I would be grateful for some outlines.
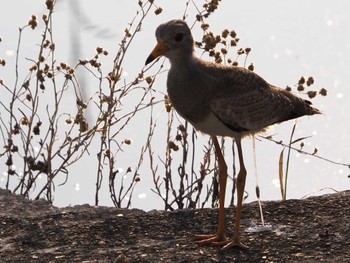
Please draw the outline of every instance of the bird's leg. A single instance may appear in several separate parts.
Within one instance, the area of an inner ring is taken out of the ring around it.
[[[241,140],[239,138],[236,142],[237,147],[238,151],[240,167],[240,170],[237,176],[237,205],[235,218],[234,235],[233,240],[231,241],[222,248],[225,249],[232,247],[248,248],[248,247],[240,242],[240,222],[242,210],[243,196],[245,187],[246,175],[246,169],[245,169],[243,156],[241,144]]]
[[[227,245],[231,242],[226,238],[225,231],[225,213],[224,209],[225,197],[226,188],[227,174],[227,167],[218,142],[216,136],[211,136],[215,148],[219,169],[219,216],[218,220],[217,233],[213,235],[196,235],[195,238],[201,240],[197,243],[202,244],[225,245]]]

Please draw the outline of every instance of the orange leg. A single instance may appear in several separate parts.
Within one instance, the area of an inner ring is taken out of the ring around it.
[[[225,214],[224,207],[226,187],[227,175],[227,167],[218,142],[216,137],[212,135],[212,141],[213,141],[217,157],[219,169],[219,213],[217,233],[213,235],[196,235],[195,238],[201,240],[196,243],[202,244],[225,245],[229,244],[231,242],[226,238],[225,229]]]
[[[219,185],[220,189],[219,204],[219,217],[217,231],[216,235],[196,235],[195,238],[200,239],[199,244],[206,244],[221,245],[225,249],[236,246],[242,248],[248,248],[240,242],[240,220],[242,209],[243,196],[244,192],[246,175],[246,170],[244,166],[243,157],[240,139],[236,141],[239,157],[240,166],[240,170],[237,179],[237,183],[238,201],[236,213],[236,219],[234,231],[234,236],[233,240],[227,240],[225,233],[225,217],[224,206],[226,186],[227,176],[227,167],[219,145],[216,137],[212,135],[212,138],[216,151],[219,168]]]
[[[240,170],[237,176],[237,206],[235,218],[234,235],[233,240],[231,241],[222,248],[225,249],[232,247],[238,247],[242,248],[247,249],[248,247],[240,242],[240,222],[242,211],[242,207],[244,191],[245,187],[246,175],[246,170],[244,165],[243,154],[241,145],[241,141],[239,138],[236,142],[238,151],[240,167]]]

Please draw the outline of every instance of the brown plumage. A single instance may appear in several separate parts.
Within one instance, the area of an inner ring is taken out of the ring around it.
[[[149,63],[157,57],[163,55],[170,60],[171,66],[168,74],[167,89],[170,99],[177,112],[198,130],[211,136],[214,143],[219,163],[220,201],[219,221],[217,234],[212,236],[199,236],[201,243],[207,243],[222,244],[226,247],[236,246],[245,247],[240,241],[239,234],[239,226],[246,173],[241,146],[242,137],[264,131],[268,126],[306,115],[320,114],[319,110],[313,107],[310,102],[302,99],[283,89],[271,85],[252,71],[239,67],[233,67],[204,61],[194,55],[194,41],[189,28],[183,20],[173,20],[159,26],[156,31],[157,45],[145,63]],[[237,178],[238,201],[236,216],[235,236],[231,242],[225,237],[224,222],[224,204],[227,173],[227,167],[221,152],[216,136],[228,136],[234,138],[238,149],[240,168]]]

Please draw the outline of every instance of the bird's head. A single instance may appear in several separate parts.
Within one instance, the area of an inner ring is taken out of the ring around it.
[[[171,61],[179,57],[185,57],[191,55],[193,51],[193,47],[194,41],[190,29],[184,20],[172,20],[160,25],[156,30],[156,34],[157,44],[149,56],[146,61],[146,65],[148,64],[158,57],[163,56],[167,57]]]

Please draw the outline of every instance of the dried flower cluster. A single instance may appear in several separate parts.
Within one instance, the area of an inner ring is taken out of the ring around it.
[[[315,79],[311,76],[307,78],[306,79],[303,75],[299,80],[297,86],[297,91],[302,92],[304,92],[306,89],[307,88],[313,85],[315,81]],[[306,93],[310,99],[312,99],[316,97],[319,94],[323,96],[327,96],[327,90],[326,88],[322,88],[318,91],[314,90],[308,91]],[[287,85],[286,90],[291,91],[292,89],[289,85],[288,87]]]

